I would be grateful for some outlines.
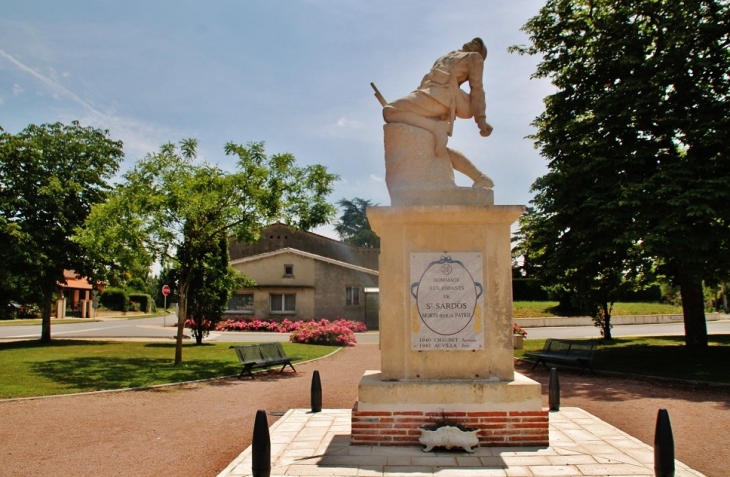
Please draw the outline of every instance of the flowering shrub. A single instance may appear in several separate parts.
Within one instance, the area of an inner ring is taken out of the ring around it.
[[[211,321],[207,320],[203,320],[201,324],[201,328],[205,331],[210,331],[216,329],[217,329]],[[193,318],[188,318],[184,323],[184,327],[187,328],[193,329],[195,326],[195,322]]]
[[[363,332],[367,331],[367,327],[364,322],[349,320],[340,319],[335,321],[332,323],[349,328],[353,332]]]
[[[524,337],[528,336],[527,335],[527,331],[516,323],[513,323],[513,334],[518,334],[523,336]]]
[[[291,332],[290,337],[291,342],[309,344],[348,346],[353,346],[357,343],[353,330],[344,324],[345,320],[340,320],[333,322],[324,319],[319,321],[314,320],[302,323],[297,329]]]
[[[40,308],[34,304],[23,304],[18,306],[17,311],[17,318],[36,318],[40,316],[41,312]]]
[[[349,346],[353,346],[357,343],[354,333],[367,331],[367,327],[363,322],[341,319],[331,322],[325,319],[301,321],[292,321],[286,318],[280,322],[272,321],[264,321],[254,317],[250,319],[237,317],[232,319],[221,321],[214,325],[208,321],[203,322],[203,330],[230,331],[262,331],[290,333],[290,341],[298,343]],[[191,318],[185,321],[185,327],[194,328],[194,320]]]
[[[367,326],[362,322],[340,319],[330,322],[324,319],[319,320],[293,321],[287,318],[280,322],[274,321],[264,321],[257,318],[245,318],[237,317],[218,322],[215,327],[215,331],[265,331],[285,333],[290,333],[297,330],[305,324],[310,323],[318,323],[323,326],[329,324],[348,329],[352,332],[362,332],[367,331]]]

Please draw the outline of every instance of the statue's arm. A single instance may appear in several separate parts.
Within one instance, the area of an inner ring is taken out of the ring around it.
[[[470,99],[471,111],[482,135],[485,136],[491,133],[492,128],[486,121],[486,103],[483,82],[484,61],[479,53],[472,52],[468,54],[466,59],[469,63],[469,68],[468,81],[470,89]]]

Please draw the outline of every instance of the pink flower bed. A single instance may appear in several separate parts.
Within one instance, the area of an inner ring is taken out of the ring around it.
[[[357,343],[353,330],[346,325],[346,320],[339,320],[332,322],[325,320],[316,321],[312,320],[301,324],[297,329],[291,332],[290,337],[290,342],[309,344],[333,345],[344,346],[353,346]]]
[[[325,319],[316,320],[296,321],[285,319],[280,322],[272,321],[264,321],[257,318],[245,318],[237,317],[218,322],[214,328],[210,322],[205,322],[206,329],[214,329],[218,331],[264,331],[286,333],[291,333],[290,338],[291,342],[311,344],[320,344],[344,346],[353,346],[357,343],[354,333],[367,331],[367,326],[362,322],[350,320],[340,319],[331,322]],[[194,323],[191,318],[185,321],[185,327],[192,328]]]

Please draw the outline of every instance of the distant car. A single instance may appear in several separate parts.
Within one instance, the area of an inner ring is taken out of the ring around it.
[[[20,304],[13,302],[9,302],[0,308],[0,320],[10,320],[14,319],[18,316],[18,312],[20,308]]]

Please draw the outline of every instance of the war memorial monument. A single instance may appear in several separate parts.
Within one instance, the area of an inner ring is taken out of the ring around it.
[[[489,136],[494,128],[486,122],[486,105],[482,77],[487,51],[482,39],[476,38],[438,59],[414,92],[388,103],[376,89],[376,95],[383,105],[386,182],[392,205],[367,209],[371,227],[381,238],[380,269],[380,325],[381,369],[366,372],[359,385],[357,405],[353,408],[351,443],[367,445],[418,445],[422,428],[445,422],[458,423],[460,427],[476,429],[479,446],[548,446],[548,410],[542,408],[540,384],[514,371],[512,331],[512,303],[510,226],[526,211],[523,205],[494,205],[493,181],[461,153],[446,146],[456,118],[473,119],[483,137]],[[461,172],[475,182],[472,187],[456,186],[453,171]],[[469,93],[460,88],[466,82]]]

